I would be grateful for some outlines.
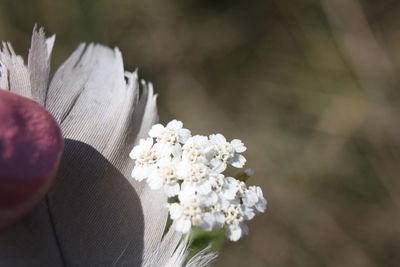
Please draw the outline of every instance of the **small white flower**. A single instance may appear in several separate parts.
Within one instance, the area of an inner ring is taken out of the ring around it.
[[[221,210],[215,207],[218,207],[216,206],[211,206],[209,212],[204,213],[203,218],[203,222],[200,226],[203,230],[210,231],[214,229],[222,228],[225,222],[225,217]]]
[[[226,230],[225,233],[226,237],[228,237],[228,239],[235,242],[237,241],[243,236],[248,234],[248,226],[245,224],[241,223],[237,225],[229,225]]]
[[[146,139],[142,139],[139,141],[139,145],[135,146],[131,152],[130,153],[130,157],[133,159],[137,159],[144,158],[144,154],[145,156],[151,149],[153,145],[153,140],[152,138],[148,138]]]
[[[224,183],[221,189],[221,194],[228,200],[233,200],[236,196],[237,192],[241,189],[241,185],[239,181],[231,177],[225,177],[224,179]]]
[[[153,138],[148,138],[146,139],[141,139],[139,145],[135,146],[131,152],[130,157],[135,160],[135,166],[132,172],[132,177],[139,181],[141,181],[146,178],[150,175],[154,168],[154,164],[159,160],[159,156],[153,148]]]
[[[238,168],[242,168],[246,162],[246,160],[243,155],[238,154],[243,152],[247,149],[240,140],[234,139],[231,143],[227,142],[225,137],[221,134],[214,134],[209,137],[211,142],[214,146],[214,152],[215,158],[211,162],[212,168],[221,172],[225,170],[228,164],[230,164],[234,167]]]
[[[182,150],[182,160],[187,162],[194,163],[202,163],[206,164],[212,156],[213,150],[213,146],[206,136],[195,135],[187,140],[187,142],[183,145]]]
[[[231,142],[231,144],[233,148],[236,153],[241,153],[245,152],[247,148],[246,148],[241,140],[237,139],[233,139]]]
[[[250,186],[249,189],[249,191],[254,191],[257,196],[257,200],[254,205],[255,209],[259,212],[264,212],[266,208],[267,202],[268,201],[264,198],[263,193],[260,187],[258,186]]]
[[[175,221],[176,222],[175,227],[176,231],[184,233],[188,233],[191,228],[191,218],[183,214],[184,207],[182,204],[174,203],[170,205],[169,204],[169,208],[171,219]]]
[[[231,144],[227,142],[224,136],[220,134],[215,134],[209,136],[211,142],[214,146],[214,157],[211,161],[210,164],[212,165],[213,169],[219,172],[223,172],[226,169],[228,161],[230,161],[234,156],[234,152],[233,148]]]
[[[197,193],[202,194],[208,194],[211,190],[211,186],[209,178],[210,173],[210,169],[205,165],[201,163],[197,163],[191,164],[184,162],[181,164],[179,164],[179,179],[183,180],[182,187],[183,189],[188,188],[193,188]]]
[[[213,229],[219,228],[223,227],[225,222],[225,218],[224,214],[222,210],[223,202],[222,200],[219,196],[216,202],[215,200],[214,203],[210,205],[207,205],[207,211],[208,211],[204,216],[204,221],[205,221],[203,229],[209,231]]]
[[[254,218],[255,214],[254,209],[251,208],[244,205],[241,206],[241,207],[244,220],[250,220]]]
[[[250,187],[244,191],[242,199],[244,205],[249,206],[247,207],[252,207],[257,203],[259,199],[256,191],[255,186],[252,186]]]
[[[239,154],[235,154],[231,160],[229,162],[232,166],[237,168],[241,168],[245,165],[246,161],[246,160],[244,156]]]
[[[180,143],[184,144],[191,136],[190,130],[183,128],[183,125],[181,121],[174,120],[170,122],[165,127],[161,124],[157,124],[152,126],[151,130],[149,132],[149,136],[155,138],[156,138],[157,142],[161,144],[169,145],[170,146],[174,146]]]
[[[225,223],[227,227],[225,233],[228,238],[232,241],[236,241],[238,240],[244,235],[248,233],[248,229],[247,226],[242,222],[244,221],[243,212],[239,204],[230,204],[223,210],[225,217]]]
[[[219,201],[220,201],[220,195],[213,191],[210,191],[209,193],[201,195],[201,194],[198,195],[199,199],[200,202],[201,200],[202,205],[207,206],[211,206],[215,204]]]
[[[221,193],[223,187],[225,182],[225,178],[224,175],[220,174],[210,177],[210,182],[212,191],[219,194],[220,193]]]
[[[176,168],[176,161],[172,161],[167,158],[163,158],[157,163],[157,168],[153,169],[153,173],[149,176],[148,183],[151,189],[155,189],[154,190],[162,188],[168,197],[172,197],[178,195],[180,191],[180,186],[178,182],[178,176]]]
[[[184,233],[188,233],[192,226],[200,226],[203,222],[203,212],[199,202],[195,195],[194,191],[186,190],[187,191],[182,190],[179,196],[180,203],[174,203],[169,205],[169,209],[171,218],[176,222],[175,226],[177,231]]]
[[[246,184],[242,181],[240,181],[234,178],[230,177],[226,177],[224,186],[225,188],[225,190],[223,192],[224,197],[229,200],[232,200],[238,198],[242,198],[247,189]],[[234,197],[232,197],[232,194],[234,194]]]

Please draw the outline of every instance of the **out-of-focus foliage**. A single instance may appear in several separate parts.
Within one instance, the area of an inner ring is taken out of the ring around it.
[[[161,121],[166,122],[173,118],[182,119],[187,127],[201,133],[220,132],[231,138],[241,138],[248,147],[247,155],[249,167],[255,169],[256,175],[247,182],[261,185],[269,202],[268,213],[250,222],[250,235],[237,243],[226,243],[215,266],[363,266],[400,266],[400,95],[398,78],[400,73],[400,2],[395,0],[368,1],[344,0],[313,1],[309,0],[222,1],[210,0],[149,1],[127,0],[46,0],[30,1],[0,0],[0,39],[12,41],[17,51],[26,51],[34,23],[45,26],[47,32],[57,34],[53,65],[58,65],[82,41],[92,41],[119,47],[123,52],[127,70],[134,70],[138,65],[140,76],[154,82],[159,98]]]

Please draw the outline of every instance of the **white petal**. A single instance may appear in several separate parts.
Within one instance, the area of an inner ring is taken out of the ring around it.
[[[161,175],[151,175],[147,181],[149,185],[150,188],[154,190],[160,189],[163,185],[163,181],[160,176]]]
[[[175,203],[169,205],[169,210],[171,218],[172,219],[174,220],[180,218],[182,214],[182,208],[179,204]]]
[[[140,146],[144,147],[143,148],[143,149],[150,150],[153,144],[153,139],[151,138],[147,138],[145,139],[141,139],[140,144]]]
[[[263,197],[261,198],[259,198],[259,200],[255,205],[256,210],[259,212],[265,212],[266,207],[267,203],[267,200]]]
[[[238,191],[237,187],[231,186],[227,187],[224,187],[222,191],[223,196],[228,200],[233,200],[236,196],[237,191]]]
[[[238,226],[231,226],[227,228],[225,233],[227,238],[232,241],[238,241],[242,236],[242,228]]]
[[[211,231],[213,228],[215,224],[215,218],[213,214],[209,213],[205,213],[203,216],[203,219],[199,227],[206,231]]]
[[[258,198],[258,200],[256,204],[255,205],[256,210],[259,212],[264,212],[266,208],[267,202],[268,201],[264,198],[262,190],[259,186],[253,186]],[[252,188],[251,186],[250,188]]]
[[[180,232],[185,233],[189,232],[189,231],[191,228],[191,222],[192,221],[183,219],[179,219],[177,220],[176,221],[176,230]]]
[[[200,199],[201,205],[205,206],[209,206],[213,205],[217,203],[219,199],[218,196],[218,194],[212,191],[208,194],[203,196],[202,195]]]
[[[160,124],[155,124],[157,125],[153,125],[148,134],[151,137],[155,138],[159,136],[163,130],[164,128],[164,126]]]
[[[246,151],[247,148],[244,145],[242,141],[238,139],[235,139],[231,141],[231,144],[234,149],[237,153],[241,153],[245,151]]]
[[[242,236],[247,235],[249,231],[248,228],[248,226],[246,224],[242,223],[241,222],[240,226],[242,230]]]
[[[180,187],[179,184],[176,184],[172,186],[168,185],[165,185],[164,187],[164,191],[168,197],[172,197],[178,195],[180,191]]]
[[[236,196],[238,189],[237,187],[233,185],[225,184],[222,189],[222,193],[225,198],[229,200],[233,200]]]
[[[189,175],[191,168],[191,164],[187,162],[179,162],[181,163],[177,164],[177,171],[179,179],[183,180],[184,179]]]
[[[244,192],[243,202],[245,206],[251,207],[255,205],[258,201],[259,199],[256,192],[254,187],[250,187],[249,189]]]
[[[227,167],[227,164],[224,162],[215,158],[213,159],[212,159],[210,163],[212,167],[212,170],[217,173],[221,173],[225,171]]]
[[[173,156],[173,157],[178,158],[180,158],[182,154],[182,148],[180,144],[176,144],[172,146],[172,150],[171,152]]]
[[[204,181],[196,187],[198,193],[203,195],[207,194],[211,192],[211,185],[209,181],[207,180],[205,181]]]
[[[235,155],[231,164],[232,166],[237,168],[241,168],[245,165],[246,161],[245,157],[243,155],[235,154]]]
[[[193,187],[189,186],[184,186],[185,183],[182,184],[182,189],[179,194],[179,196],[178,196],[180,201],[183,202],[191,201],[191,200],[195,199],[196,195],[195,194],[195,189]]]
[[[145,166],[135,166],[133,170],[131,175],[134,179],[138,181],[142,181],[143,179],[147,178],[148,174],[148,168]]]
[[[219,144],[224,145],[226,142],[226,138],[221,134],[214,134],[209,136],[210,140],[215,144]]]
[[[169,122],[166,127],[167,128],[175,130],[178,130],[182,128],[183,127],[183,123],[181,121],[175,120],[173,120]]]
[[[153,150],[155,154],[162,158],[163,157],[169,157],[171,155],[173,148],[170,144],[161,143],[157,143],[153,146]]]
[[[245,220],[251,220],[255,215],[254,210],[251,208],[247,207],[243,207],[242,212],[243,210],[243,216]]]
[[[191,133],[190,130],[186,129],[180,129],[178,133],[178,140],[180,143],[185,144],[190,137],[191,137]]]
[[[225,221],[225,217],[222,212],[216,212],[214,213],[215,219],[215,227],[220,228],[224,225]]]

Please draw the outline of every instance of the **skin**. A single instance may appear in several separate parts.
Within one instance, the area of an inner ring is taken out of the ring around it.
[[[37,103],[27,98],[0,89],[0,229],[18,220],[28,213],[47,193],[54,178],[60,162],[63,150],[63,140],[59,126],[50,114]]]

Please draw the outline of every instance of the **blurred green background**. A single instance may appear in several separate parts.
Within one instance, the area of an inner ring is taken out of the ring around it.
[[[133,70],[138,67],[141,78],[153,81],[158,95],[161,121],[166,122],[173,118],[180,119],[194,132],[204,134],[220,132],[231,138],[241,138],[247,146],[248,167],[255,169],[256,175],[248,182],[261,185],[269,202],[268,211],[250,222],[250,234],[238,243],[225,242],[215,266],[306,266],[400,266],[400,94],[399,90],[400,56],[400,2],[395,0],[334,0],[324,1],[302,0],[266,0],[262,1],[216,0],[143,1],[133,0],[46,0],[30,1],[0,0],[0,39],[11,41],[18,52],[26,56],[34,23],[44,26],[48,34],[57,33],[57,38],[53,56],[53,70],[69,55],[80,42],[96,42],[120,48],[124,56],[126,70]]]

